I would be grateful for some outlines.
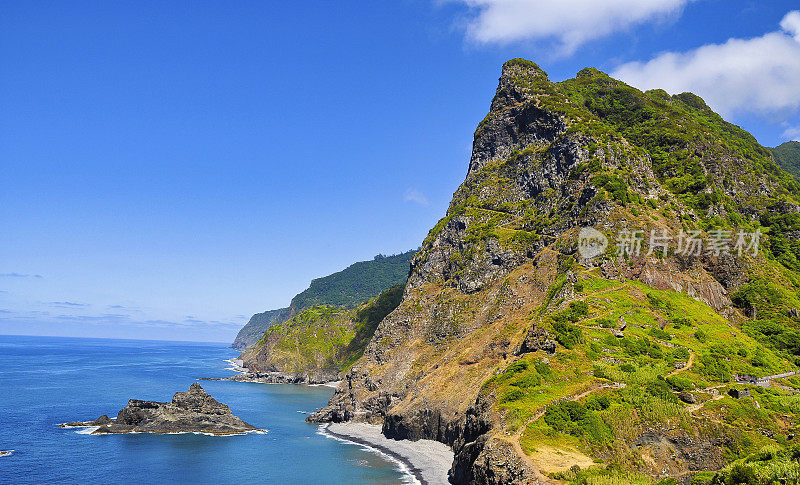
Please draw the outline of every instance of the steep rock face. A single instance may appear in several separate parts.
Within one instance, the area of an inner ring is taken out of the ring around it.
[[[246,368],[257,373],[284,373],[302,376],[310,382],[325,382],[336,378],[338,370],[333,358],[337,350],[343,348],[354,337],[356,324],[353,310],[346,310],[328,306],[320,306],[307,309],[282,324],[270,327],[258,343],[244,351],[240,356]]]
[[[255,427],[234,416],[227,405],[220,403],[204,391],[199,384],[193,383],[187,392],[176,392],[171,402],[159,402],[131,399],[126,407],[120,410],[115,421],[105,415],[93,421],[68,423],[62,427],[83,426],[100,426],[92,434],[148,432],[157,433],[196,432],[225,435],[257,430]]]
[[[579,229],[588,225],[609,236],[624,229],[678,231],[697,228],[701,233],[707,220],[752,223],[780,197],[792,200],[798,190],[775,165],[770,154],[747,133],[723,121],[694,95],[669,96],[662,91],[642,93],[593,69],[583,70],[575,79],[553,84],[539,67],[527,60],[506,62],[490,112],[477,128],[467,178],[455,193],[446,215],[431,231],[413,260],[402,304],[380,323],[362,358],[349,371],[328,406],[308,419],[315,421],[364,421],[382,423],[386,436],[413,439],[435,439],[451,445],[457,453],[450,476],[455,483],[537,483],[543,478],[519,446],[520,436],[506,438],[514,429],[513,413],[498,401],[520,398],[517,390],[498,397],[491,380],[508,373],[521,354],[553,352],[554,345],[548,334],[556,324],[538,325],[554,310],[572,319],[570,302],[579,294],[577,271],[603,277],[606,284],[635,279],[657,290],[672,290],[690,295],[736,322],[743,315],[732,309],[730,295],[749,280],[752,272],[765,265],[761,256],[731,260],[711,255],[613,255],[613,246],[598,258],[582,259],[576,250]],[[689,440],[705,451],[716,445],[700,436]],[[580,377],[591,392],[602,388],[601,381]],[[556,330],[564,347],[575,345],[562,330]],[[634,298],[644,298],[644,292],[635,286],[629,290]],[[621,327],[613,331],[622,338],[626,325],[620,315]]]
[[[306,309],[285,322],[271,326],[257,343],[244,351],[240,357],[249,373],[236,379],[260,382],[299,382],[318,383],[338,380],[342,371],[348,369],[353,362],[360,357],[380,321],[399,305],[403,292],[403,286],[398,284],[357,308],[351,310],[329,306],[317,306]]]
[[[545,73],[535,66],[511,63],[506,65],[489,115],[482,121],[475,134],[472,157],[466,180],[455,193],[446,217],[432,230],[419,254],[414,258],[408,287],[414,288],[426,283],[447,282],[466,292],[477,291],[521,264],[552,243],[555,237],[574,227],[607,225],[607,216],[615,204],[597,195],[601,191],[586,178],[587,162],[602,160],[602,167],[609,170],[625,169],[630,172],[629,184],[645,197],[656,197],[659,193],[647,155],[638,153],[623,139],[610,139],[605,146],[599,145],[585,133],[571,128],[565,115],[542,107],[540,87],[552,86]]]
[[[253,315],[249,321],[239,332],[231,347],[242,351],[254,345],[262,338],[269,327],[282,323],[312,307],[325,306],[333,306],[345,309],[353,309],[372,299],[393,286],[405,284],[408,274],[410,261],[416,251],[412,250],[403,253],[389,256],[377,254],[372,260],[357,262],[338,272],[312,280],[309,288],[294,296],[288,308],[268,311]]]
[[[238,333],[231,347],[238,350],[243,350],[255,344],[263,336],[267,329],[273,325],[282,323],[288,319],[290,312],[288,307],[276,310],[271,310],[253,315],[248,322]]]

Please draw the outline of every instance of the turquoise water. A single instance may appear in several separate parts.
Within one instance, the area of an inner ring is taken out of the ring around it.
[[[333,393],[331,388],[204,381],[200,384],[216,399],[229,405],[234,414],[257,427],[269,429],[268,433],[223,437],[188,434],[176,435],[139,434],[94,436],[56,427],[61,422],[93,419],[105,413],[113,417],[131,398],[168,401],[174,392],[186,390],[198,377],[223,377],[231,375],[224,360],[237,356],[236,352],[221,345],[167,342],[0,336],[0,450],[15,450],[11,456],[0,458],[0,483],[202,483],[225,484],[267,483],[294,484],[384,484],[405,482],[405,476],[397,466],[379,454],[320,435],[317,426],[304,422],[305,415],[297,412],[321,408]]]

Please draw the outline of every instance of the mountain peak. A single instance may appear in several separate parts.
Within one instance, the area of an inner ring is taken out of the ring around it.
[[[597,69],[598,68],[587,67],[577,73],[576,78],[582,78],[609,77],[607,74]]]
[[[526,70],[547,77],[547,74],[539,65],[532,61],[522,58],[514,58],[507,61],[503,64],[502,69],[503,73],[510,72],[516,69]]]
[[[727,462],[719,436],[758,438],[763,424],[731,425],[736,408],[712,404],[735,373],[747,376],[786,375],[800,354],[800,346],[784,351],[800,323],[800,250],[795,243],[800,233],[799,188],[754,137],[710,110],[703,100],[689,93],[673,96],[662,90],[641,91],[590,67],[571,79],[555,83],[533,62],[515,58],[504,65],[490,111],[477,127],[467,176],[454,195],[445,217],[432,228],[413,260],[402,303],[380,322],[361,359],[355,363],[328,406],[309,420],[361,420],[383,423],[383,432],[391,438],[436,439],[452,445],[457,456],[450,474],[453,483],[536,483],[536,459],[552,462],[553,451],[535,451],[540,444],[588,453],[577,461],[593,466],[595,458],[613,463],[636,450],[652,468],[637,470],[654,475],[685,476],[686,470],[717,470]],[[767,235],[766,251],[715,254],[707,245],[713,232],[735,234]],[[581,251],[580,235],[587,233],[600,242],[600,251],[591,257]],[[636,447],[643,442],[676,444],[663,456]],[[704,244],[699,252],[680,248],[690,232]],[[626,235],[648,241],[630,254],[623,243]],[[654,246],[653,234],[667,234],[668,248]],[[575,460],[557,471],[576,474]],[[592,413],[596,413],[587,429],[580,428]],[[705,413],[717,414],[708,422]]]

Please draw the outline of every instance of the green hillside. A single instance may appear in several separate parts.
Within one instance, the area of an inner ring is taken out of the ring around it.
[[[534,62],[518,59],[506,62],[488,114],[477,127],[467,175],[444,216],[429,233],[415,259],[402,303],[378,325],[372,340],[328,405],[308,419],[317,422],[357,419],[382,424],[385,435],[397,439],[435,439],[451,445],[456,455],[450,474],[453,483],[478,484],[546,483],[615,484],[797,483],[800,476],[800,377],[800,209],[800,184],[777,164],[772,153],[750,134],[714,113],[701,98],[689,93],[671,96],[662,90],[640,91],[595,69],[584,69],[575,78],[553,83]],[[586,229],[608,243],[592,256],[581,251],[581,235]],[[735,251],[736,236],[759,241],[757,251]],[[690,231],[703,241],[702,250],[691,252],[681,246]],[[641,234],[641,251],[624,250],[625,235]],[[653,234],[670,234],[667,249],[655,247]],[[728,249],[715,251],[715,236],[728,236]]]
[[[519,438],[522,447],[538,468],[555,478],[580,483],[654,483],[642,473],[650,463],[664,463],[669,452],[649,443],[646,447],[629,439],[667,426],[679,429],[672,439],[699,425],[718,437],[719,453],[706,454],[696,465],[711,467],[724,465],[728,456],[749,456],[776,445],[768,436],[779,437],[786,434],[785,412],[800,405],[797,395],[800,379],[776,379],[771,389],[737,383],[735,375],[773,375],[796,370],[792,364],[731,324],[710,307],[682,293],[655,289],[636,281],[612,281],[601,277],[599,269],[588,269],[576,266],[578,291],[571,302],[545,309],[541,318],[532,314],[532,321],[548,331],[560,344],[555,357],[538,352],[524,355],[484,385],[484,393],[498,395],[498,407],[506,420],[507,429]],[[597,466],[595,458],[620,465],[624,469]],[[641,455],[645,462],[634,466],[628,461],[633,452]],[[567,466],[554,466],[552,452],[560,453]],[[737,400],[728,391],[746,389],[749,395]]]
[[[276,310],[271,310],[253,315],[248,322],[238,333],[231,347],[242,350],[258,341],[264,334],[267,329],[274,324],[284,322],[288,317],[289,307]]]
[[[796,141],[789,141],[771,149],[775,158],[779,165],[796,178],[800,179],[800,142]]]
[[[377,255],[373,260],[355,263],[343,270],[324,277],[312,280],[310,287],[293,298],[290,307],[295,312],[316,305],[331,305],[352,308],[377,295],[391,286],[404,283],[408,275],[410,262],[416,251],[412,250],[401,254],[389,256]]]
[[[389,256],[377,255],[372,260],[354,263],[342,271],[320,278],[312,280],[310,287],[293,298],[288,308],[264,312],[253,315],[250,320],[239,332],[231,347],[242,350],[256,343],[272,325],[281,323],[311,307],[326,305],[351,309],[378,295],[392,286],[404,284],[407,278],[411,259],[415,253],[414,249],[404,253]]]
[[[258,342],[243,353],[241,357],[246,367],[257,372],[277,372],[306,376],[310,382],[322,382],[338,379],[340,372],[347,370],[362,354],[381,320],[398,306],[402,298],[404,285],[396,285],[374,298],[354,309],[348,309],[326,305],[320,305],[309,307],[286,321],[270,326]]]

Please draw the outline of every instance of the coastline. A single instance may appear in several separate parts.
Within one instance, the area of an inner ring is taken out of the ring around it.
[[[445,485],[449,483],[447,474],[452,464],[454,456],[452,450],[445,444],[430,440],[411,441],[407,440],[395,440],[385,437],[381,432],[381,426],[362,423],[349,423],[331,423],[320,426],[319,430],[320,434],[334,438],[372,448],[403,464],[409,473],[419,483],[426,485]]]
[[[102,426],[90,426],[68,425],[65,423],[57,426],[62,429],[74,429],[76,434],[99,436],[131,434],[146,434],[169,435],[177,435],[190,434],[217,437],[241,436],[251,434],[266,434],[270,431],[267,429],[258,429],[243,431],[228,433],[219,433],[195,431],[130,431],[111,433],[94,433]],[[15,450],[9,450],[12,452]]]
[[[334,380],[336,381],[331,381],[322,383],[314,384],[308,384],[309,386],[314,387],[329,387],[335,389],[344,381],[340,380]]]
[[[309,425],[297,410],[316,410],[326,405],[333,391],[325,387],[240,385],[222,382],[209,384],[208,391],[229,406],[235,414],[247,408],[247,421],[259,428],[270,430],[265,434],[255,431],[241,435],[150,434],[108,435],[75,434],[80,431],[91,432],[92,428],[59,428],[56,424],[95,418],[95,412],[117,411],[131,397],[158,398],[178,389],[185,389],[196,377],[233,375],[224,361],[233,353],[222,345],[189,346],[182,344],[149,345],[137,343],[75,339],[28,338],[6,342],[0,355],[0,362],[6,375],[26,377],[1,382],[8,387],[7,397],[0,402],[4,423],[16,432],[6,437],[0,451],[17,450],[0,458],[0,483],[50,483],[59,481],[93,483],[135,483],[143,478],[152,483],[194,482],[244,484],[252,482],[254,476],[268,476],[273,483],[342,483],[377,482],[402,484],[412,482],[396,461],[384,455],[357,445],[351,445],[316,434],[318,425]],[[52,356],[55,350],[65,361],[58,373],[59,385],[53,387]],[[163,461],[165,456],[173,463],[202,463],[199,467],[152,466]],[[103,391],[87,383],[86,361],[92,363],[91,379],[102,384]],[[126,460],[103,459],[116,450],[127,451]],[[129,396],[115,397],[116,389],[123,389]],[[96,411],[87,410],[87,402],[96,405]],[[142,368],[149,368],[146,380],[142,378]],[[230,466],[238,461],[248,466]]]
[[[243,360],[236,358],[231,358],[223,361],[229,364],[229,367],[226,368],[226,370],[230,370],[239,373],[245,373],[249,371],[244,365]]]
[[[343,381],[337,377],[321,376],[324,378],[315,378],[307,374],[296,374],[280,372],[255,372],[243,367],[239,370],[234,367],[228,367],[225,369],[235,371],[238,373],[229,377],[203,377],[196,379],[199,381],[227,381],[266,384],[286,384],[316,386],[325,386],[335,388]],[[229,360],[224,361],[230,364]]]

